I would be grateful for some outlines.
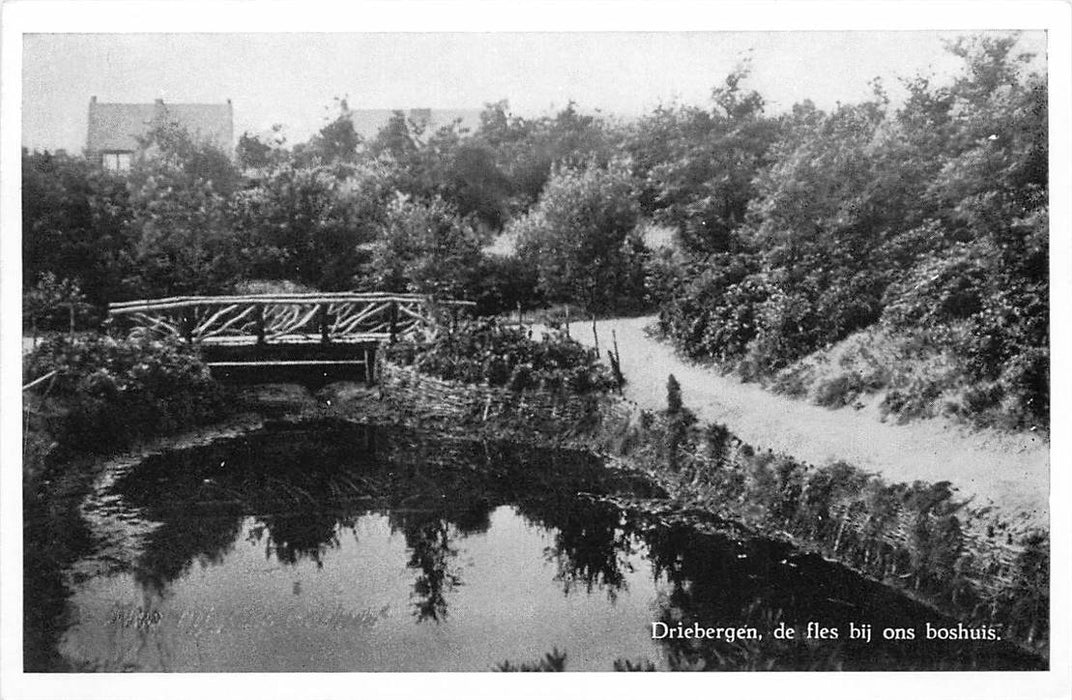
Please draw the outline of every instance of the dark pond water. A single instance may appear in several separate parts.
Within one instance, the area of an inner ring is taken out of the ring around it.
[[[569,670],[605,671],[628,665],[661,669],[1024,669],[1041,667],[1041,661],[1000,642],[883,641],[878,629],[953,625],[927,609],[817,557],[798,555],[782,544],[743,535],[727,523],[625,510],[606,497],[657,498],[662,494],[642,479],[609,470],[590,456],[569,452],[438,438],[409,431],[337,424],[277,426],[240,439],[149,458],[135,467],[103,475],[81,506],[77,553],[62,564],[59,587],[28,563],[26,594],[29,624],[43,625],[47,633],[28,635],[27,660],[47,665],[33,670],[168,671],[467,671],[536,663],[552,654]],[[849,622],[872,624],[873,641],[775,640],[770,632],[781,623],[804,630],[811,620],[847,633]],[[754,627],[763,639],[732,640],[652,639],[652,622],[691,627]]]

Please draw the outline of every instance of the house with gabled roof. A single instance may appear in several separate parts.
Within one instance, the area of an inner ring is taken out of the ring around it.
[[[141,141],[151,129],[160,124],[174,123],[183,127],[198,140],[210,143],[229,156],[233,156],[233,107],[229,99],[223,104],[165,103],[161,98],[147,104],[109,103],[99,102],[95,95],[90,99],[86,149],[87,157],[98,162],[105,170],[126,171],[141,148]]]

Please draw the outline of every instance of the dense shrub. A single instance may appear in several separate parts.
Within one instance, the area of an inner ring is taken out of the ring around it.
[[[815,403],[819,405],[834,408],[839,408],[851,404],[865,388],[863,379],[857,372],[850,372],[835,377],[818,385],[815,395]]]
[[[514,311],[519,305],[527,309],[537,305],[543,300],[537,288],[538,280],[537,271],[515,256],[504,256],[491,254],[482,257],[477,276],[472,288],[468,290],[469,298],[477,303],[476,312],[480,315],[493,315]]]
[[[120,176],[92,168],[85,159],[67,155],[24,151],[22,157],[22,210],[23,280],[26,287],[37,284],[44,274],[51,274],[60,280],[78,280],[88,303],[100,308],[123,292],[124,280],[133,272],[130,254],[136,235],[131,223],[132,215],[128,189]]]
[[[139,437],[175,431],[213,418],[223,410],[222,392],[195,351],[180,345],[149,340],[118,340],[102,334],[74,338],[57,337],[42,343],[24,362],[24,377],[28,381],[55,371],[55,378],[45,385],[49,407],[44,414],[44,426],[61,448],[78,451],[105,451],[124,447]]]
[[[134,261],[125,286],[145,296],[225,292],[240,271],[229,205],[239,179],[239,173],[225,154],[174,124],[160,124],[145,138],[146,154],[137,160],[126,181],[131,215],[130,226],[136,237],[127,255]]]
[[[591,164],[584,168],[560,168],[555,170],[534,207],[524,216],[511,223],[507,230],[508,234],[518,236],[518,257],[537,271],[540,291],[551,301],[574,301],[595,312],[636,310],[644,301],[644,262],[648,254],[637,232],[639,217],[634,180],[623,164],[613,163],[605,169]]]
[[[285,161],[266,170],[231,198],[230,209],[237,251],[243,275],[254,278],[285,279],[327,290],[342,290],[352,286],[359,266],[367,262],[369,255],[362,247],[373,240],[384,219],[387,203],[392,195],[395,176],[392,168],[377,162],[361,166],[319,166],[299,167]]]
[[[94,307],[88,303],[77,281],[65,279],[59,281],[52,272],[44,272],[35,285],[23,293],[23,329],[31,329],[35,336],[39,330],[66,330],[70,332],[90,326],[97,318]]]
[[[442,379],[495,386],[504,386],[520,391],[528,389],[566,390],[576,393],[606,390],[613,386],[613,380],[608,369],[599,362],[593,351],[557,333],[552,333],[541,340],[534,340],[518,329],[505,327],[492,320],[486,319],[465,323],[450,332],[442,331],[432,336],[394,345],[389,352],[389,359]]]
[[[482,260],[482,248],[488,241],[470,219],[459,216],[453,205],[438,197],[422,201],[399,195],[388,204],[383,225],[374,243],[367,278],[374,288],[385,291],[414,292],[450,298],[462,298],[477,286]]]

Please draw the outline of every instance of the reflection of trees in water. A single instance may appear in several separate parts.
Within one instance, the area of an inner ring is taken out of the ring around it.
[[[389,513],[389,522],[393,532],[401,531],[410,552],[408,566],[417,571],[411,596],[414,601],[414,614],[418,622],[433,620],[439,622],[446,618],[448,610],[447,593],[463,583],[459,571],[453,564],[458,552],[451,539],[485,532],[491,527],[490,516],[494,507],[486,496],[475,496],[464,500],[442,499],[437,508],[426,510],[393,509]]]
[[[213,517],[187,517],[169,518],[162,521],[159,527],[145,538],[144,545],[134,564],[133,573],[136,583],[162,597],[172,582],[184,576],[196,561],[202,566],[220,563],[232,548],[241,530],[243,520],[242,516],[217,516]]]
[[[324,430],[273,433],[152,458],[118,482],[115,490],[144,517],[161,524],[147,539],[136,566],[137,581],[160,595],[196,561],[206,565],[220,562],[239,537],[244,516],[257,513],[248,541],[264,544],[266,556],[291,566],[307,560],[323,566],[325,552],[339,546],[339,533],[364,512],[387,511],[392,527],[403,532],[410,553],[409,566],[418,572],[412,589],[417,620],[444,619],[449,591],[462,582],[454,562],[457,538],[488,531],[491,513],[498,504],[513,502],[527,519],[554,532],[555,543],[547,552],[566,591],[604,589],[612,598],[624,585],[632,542],[620,526],[617,508],[577,499],[576,492],[605,490],[608,478],[596,459],[560,450],[534,449],[512,444],[443,440],[393,428],[379,432],[360,426]]]
[[[391,513],[389,517],[392,530],[402,532],[410,552],[409,566],[418,572],[413,584],[414,614],[419,623],[429,620],[442,621],[447,615],[446,593],[462,583],[456,568],[452,568],[452,562],[459,551],[451,545],[450,524],[437,513],[428,511],[403,511]]]
[[[660,639],[671,669],[746,670],[910,670],[1030,669],[1038,662],[1003,643],[927,642],[920,633],[915,640],[885,641],[879,635],[884,626],[922,629],[926,621],[943,626],[956,623],[881,585],[812,554],[796,554],[789,545],[767,539],[702,533],[685,524],[646,528],[642,534],[656,578],[666,584],[656,600],[656,620],[675,628],[679,622],[686,627],[756,627],[764,639],[718,640]],[[787,626],[803,629],[810,620],[841,631],[838,640],[807,639],[801,632],[794,641],[776,640],[771,631],[783,620]],[[846,639],[849,623],[872,623],[873,636],[869,644]]]
[[[545,500],[522,503],[518,509],[528,520],[554,533],[554,544],[545,550],[546,560],[554,562],[557,568],[555,580],[562,583],[564,592],[568,594],[580,587],[588,594],[596,589],[605,590],[611,601],[615,600],[618,592],[626,588],[625,574],[633,570],[628,559],[634,552],[632,536],[622,528],[620,511],[615,507],[607,503],[591,502],[573,497],[565,499]]]
[[[680,622],[685,627],[756,627],[765,637],[761,640],[740,639],[734,641],[667,638],[658,641],[665,651],[667,664],[672,670],[832,670],[840,668],[836,643],[810,644],[804,641],[782,642],[774,639],[771,632],[787,613],[789,624],[798,624],[810,618],[833,624],[836,618],[831,614],[830,605],[812,608],[807,586],[799,586],[801,574],[787,563],[791,550],[785,545],[767,540],[747,539],[739,540],[729,535],[705,535],[685,523],[644,529],[643,536],[656,580],[663,580],[667,586],[657,595],[654,620],[675,629]],[[823,597],[837,593],[816,581]]]
[[[323,556],[326,551],[340,546],[339,535],[343,529],[355,529],[356,517],[310,511],[261,516],[257,519],[257,523],[248,529],[247,541],[260,543],[264,539],[266,559],[274,558],[282,564],[295,565],[306,559],[313,561],[318,568],[323,568]]]
[[[65,575],[65,570],[80,558],[93,552],[96,543],[75,499],[59,494],[31,493],[24,493],[23,518],[23,659],[25,671],[31,673],[70,669],[57,650],[65,629],[72,619],[72,610],[67,601],[71,594],[70,577]]]

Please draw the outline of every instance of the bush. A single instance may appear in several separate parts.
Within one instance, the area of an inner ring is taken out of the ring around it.
[[[77,281],[68,279],[58,280],[55,274],[50,271],[41,274],[36,285],[23,293],[23,312],[24,326],[28,326],[36,336],[37,331],[43,329],[58,330],[63,329],[73,333],[78,328],[88,327],[93,319],[93,307],[88,303]]]
[[[864,389],[862,377],[856,372],[849,372],[820,383],[816,389],[815,396],[815,403],[821,406],[832,408],[838,408],[848,405],[854,401]]]
[[[450,298],[463,298],[477,286],[483,260],[482,247],[487,243],[486,236],[475,227],[472,220],[460,216],[450,203],[437,196],[428,200],[416,200],[400,195],[387,205],[385,222],[373,246],[368,278],[378,290],[421,293]]]
[[[139,437],[174,431],[203,422],[220,414],[223,406],[222,392],[195,351],[177,344],[146,340],[118,340],[102,334],[75,338],[54,338],[43,343],[24,363],[24,377],[28,381],[53,371],[57,373],[48,392],[49,408],[44,414],[44,427],[63,450],[98,452],[125,447]]]
[[[514,256],[485,255],[481,260],[474,284],[466,291],[477,304],[476,313],[480,315],[491,315],[513,312],[519,304],[528,308],[541,299],[537,290],[537,271]]]
[[[457,329],[409,342],[399,343],[389,349],[389,359],[439,378],[477,384],[508,387],[519,392],[527,389],[566,390],[578,394],[609,389],[615,384],[608,369],[600,363],[594,353],[576,342],[554,332],[538,342],[519,330],[505,327],[489,318],[464,323]]]
[[[605,168],[590,165],[582,169],[560,168],[554,171],[535,206],[524,216],[512,221],[507,230],[508,235],[517,236],[519,258],[537,272],[539,289],[549,300],[581,303],[591,312],[630,312],[643,307],[645,295],[644,265],[648,252],[638,234],[639,210],[636,200],[635,183],[624,164],[613,164]]]

